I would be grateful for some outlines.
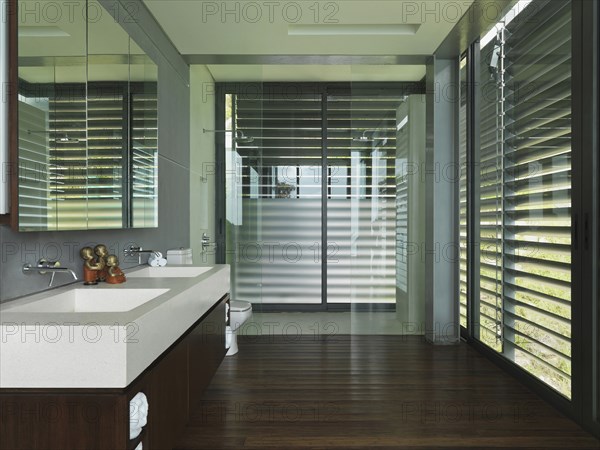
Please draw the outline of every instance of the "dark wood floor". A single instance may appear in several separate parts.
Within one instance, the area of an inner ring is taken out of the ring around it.
[[[543,448],[566,449],[600,449],[600,442],[540,399],[522,385],[465,344],[447,347],[430,346],[417,337],[385,336],[339,336],[325,340],[315,338],[293,339],[245,336],[240,339],[239,354],[225,359],[178,443],[176,450],[211,449],[350,449],[367,448],[386,449]]]

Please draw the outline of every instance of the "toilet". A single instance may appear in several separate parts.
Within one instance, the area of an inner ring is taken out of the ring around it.
[[[230,324],[227,328],[226,339],[226,348],[229,344],[226,356],[230,356],[234,355],[238,352],[237,337],[237,332],[242,325],[252,316],[252,307],[251,303],[242,301],[230,301]]]

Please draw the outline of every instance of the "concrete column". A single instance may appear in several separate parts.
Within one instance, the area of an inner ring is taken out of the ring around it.
[[[435,344],[451,344],[459,342],[458,273],[459,258],[458,249],[458,161],[456,125],[457,121],[458,81],[458,60],[438,59],[434,56],[428,61],[426,75],[426,127],[427,131],[425,173],[426,195],[425,246],[425,293],[426,325],[425,336],[428,341]]]

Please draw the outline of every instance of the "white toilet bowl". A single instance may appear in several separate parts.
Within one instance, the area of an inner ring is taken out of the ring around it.
[[[236,301],[230,301],[230,326],[227,327],[227,335],[226,340],[229,344],[229,348],[225,356],[230,356],[234,355],[238,352],[237,337],[237,332],[241,326],[245,323],[252,314],[252,306],[250,302]]]

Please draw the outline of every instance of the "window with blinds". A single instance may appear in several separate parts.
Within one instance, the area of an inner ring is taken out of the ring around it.
[[[460,250],[459,255],[460,259],[459,266],[459,302],[460,326],[467,328],[468,310],[468,301],[467,292],[468,288],[467,267],[468,262],[467,253],[468,238],[467,223],[468,218],[467,177],[468,171],[467,162],[467,104],[468,94],[467,90],[468,86],[467,73],[467,57],[465,56],[460,60],[459,75],[460,84],[459,123],[458,122],[459,130],[459,165],[460,169],[459,186],[459,242]]]
[[[571,1],[550,1],[523,9],[528,20],[513,16],[499,25],[497,35],[482,48],[481,133],[481,262],[480,320],[482,329],[481,339],[504,354],[508,358],[567,397],[571,396],[571,94]]]
[[[232,95],[230,144],[227,150],[227,220],[228,260],[232,265],[232,282],[235,298],[265,304],[322,304],[324,290],[327,303],[396,303],[396,234],[402,225],[396,215],[397,168],[396,143],[398,108],[405,98],[397,91],[376,90],[372,93],[359,94],[347,88],[324,91],[321,86],[308,84],[290,91],[278,91],[280,85],[262,85],[260,96]],[[323,261],[326,257],[326,288],[322,286]],[[251,143],[238,138],[243,134],[255,138]],[[326,225],[327,241],[323,243],[323,221]]]
[[[327,262],[327,303],[387,303],[392,304],[396,302],[396,241],[397,225],[402,230],[402,204],[397,223],[396,204],[397,199],[396,172],[396,143],[398,110],[404,98],[392,92],[363,93],[357,90],[348,95],[327,95],[327,165],[331,172],[327,205],[327,234],[328,248],[332,255]],[[407,195],[400,182],[400,197]]]
[[[480,122],[480,183],[479,194],[480,206],[479,215],[480,235],[479,239],[480,251],[479,333],[481,341],[498,351],[502,351],[502,261],[502,179],[503,171],[502,158],[504,106],[500,87],[503,83],[499,57],[500,47],[500,36],[495,36],[490,42],[481,48],[480,87],[481,85],[479,118]]]

